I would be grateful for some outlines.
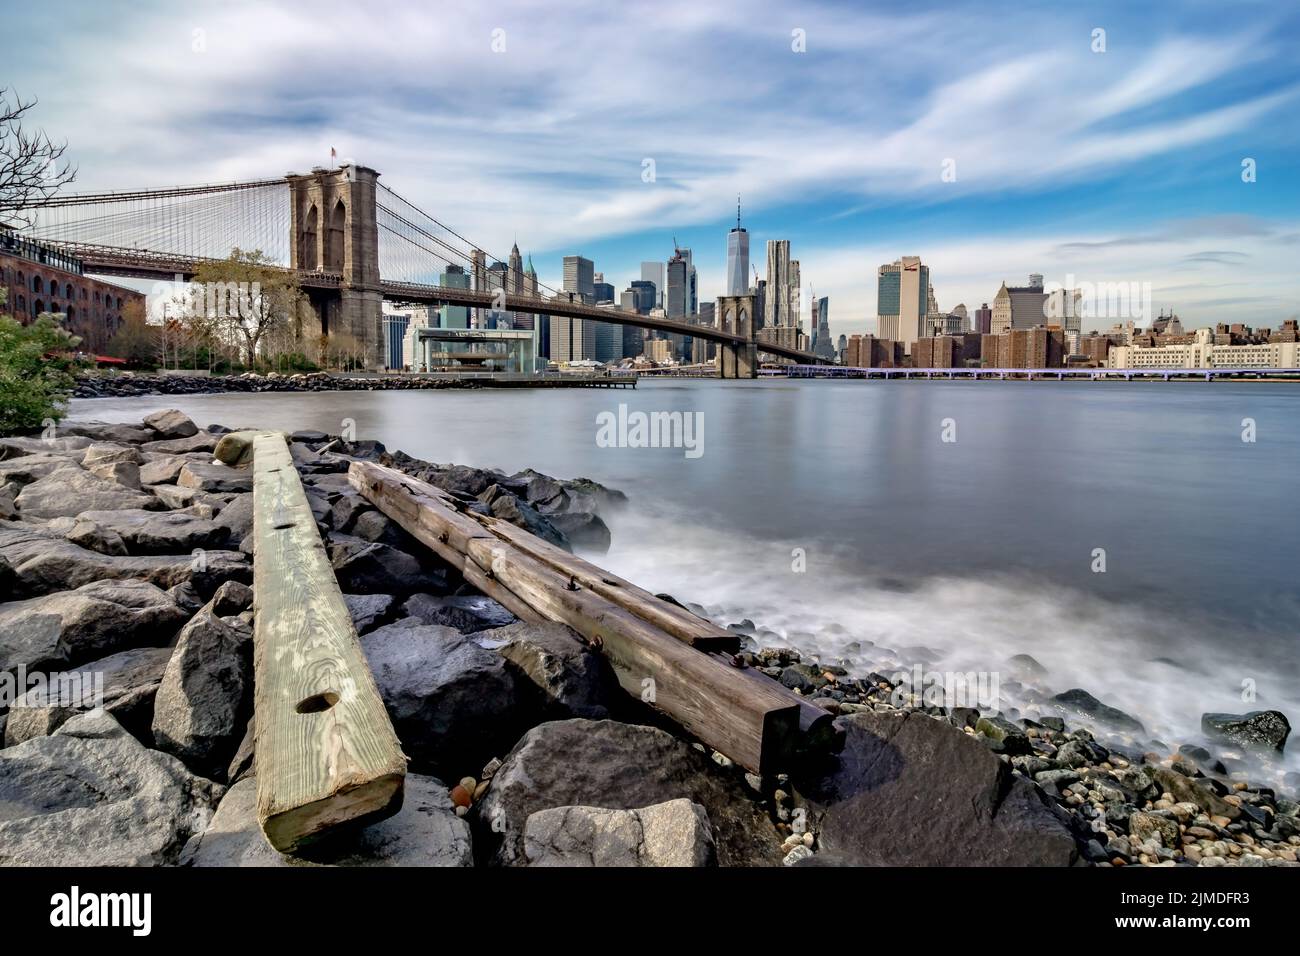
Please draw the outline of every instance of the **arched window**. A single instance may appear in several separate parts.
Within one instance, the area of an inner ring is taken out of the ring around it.
[[[318,239],[319,219],[317,207],[313,203],[306,217],[302,240],[303,244],[301,260],[303,269],[316,270],[318,263]]]
[[[25,289],[26,278],[23,272],[20,269],[17,274],[17,285]]]
[[[46,311],[42,300],[36,300],[33,302],[32,315],[33,317],[37,317]]]
[[[43,279],[38,275],[34,275],[32,278],[31,291],[40,294],[44,288]]]
[[[119,295],[116,300],[116,307],[117,311],[122,309],[122,299]]]
[[[21,313],[25,313],[26,309],[26,303],[25,296],[19,295],[17,298],[17,312]]]
[[[76,316],[75,307],[71,305],[68,305],[65,310],[66,316],[66,322],[70,327]]]
[[[75,295],[74,288],[69,282],[66,286],[65,293],[66,291],[65,297],[70,300],[74,299]]]
[[[344,238],[347,214],[346,206],[340,198],[331,213],[328,227],[325,268],[330,271],[339,272],[344,271],[345,246]]]
[[[101,300],[101,294],[97,289],[94,294],[94,303],[99,304]]]
[[[59,287],[57,279],[51,278],[48,284],[48,291],[51,297],[57,298],[59,293]]]

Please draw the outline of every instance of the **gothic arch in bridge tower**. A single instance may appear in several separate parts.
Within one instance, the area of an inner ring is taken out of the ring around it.
[[[330,214],[328,224],[324,266],[327,272],[345,272],[346,244],[345,239],[348,216],[347,207],[343,199],[339,197]]]
[[[310,208],[306,217],[301,243],[301,254],[302,268],[309,270],[315,270],[319,264],[318,248],[319,214],[317,206],[313,203]]]

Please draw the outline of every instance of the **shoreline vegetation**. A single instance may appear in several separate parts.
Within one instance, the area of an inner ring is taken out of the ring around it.
[[[694,739],[645,700],[622,691],[601,651],[563,624],[524,621],[474,587],[349,484],[347,471],[355,460],[387,465],[562,548],[598,555],[611,543],[606,519],[628,504],[625,496],[594,481],[426,462],[374,443],[303,430],[285,437],[372,674],[409,762],[403,808],[392,817],[280,855],[257,826],[253,667],[252,469],[213,460],[224,425],[201,430],[181,412],[164,409],[135,424],[66,422],[55,435],[0,438],[0,688],[14,693],[0,710],[1,863],[36,865],[591,865],[684,866],[835,865],[1297,865],[1300,811],[1294,794],[1259,785],[1225,765],[1227,751],[1280,754],[1291,727],[1278,711],[1204,717],[1225,750],[1151,748],[1138,722],[1077,687],[1049,699],[1033,714],[938,704],[909,678],[799,653],[749,620],[713,622],[741,636],[740,663],[833,714],[844,741],[839,753],[796,760],[784,771],[759,778]],[[68,699],[54,674],[91,674],[96,700]]]

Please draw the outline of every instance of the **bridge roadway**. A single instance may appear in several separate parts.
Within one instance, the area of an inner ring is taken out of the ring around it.
[[[1138,368],[1124,369],[1090,368],[875,368],[795,364],[759,370],[760,377],[820,378],[943,379],[965,379],[970,380],[1024,378],[1028,380],[1051,380],[1084,379],[1090,380],[1159,378],[1166,381],[1176,378],[1211,380],[1217,378],[1249,377],[1258,378],[1300,378],[1300,369],[1250,368]]]
[[[191,279],[200,266],[224,260],[82,243],[53,243],[81,260],[86,271],[93,274],[149,279]],[[684,335],[728,345],[745,343],[743,336],[713,327],[654,317],[554,298],[506,295],[503,311],[588,319],[644,328],[660,332]],[[424,284],[381,280],[380,291],[384,299],[395,302],[428,305],[444,305],[491,309],[496,303],[496,293]],[[302,287],[339,289],[343,281],[340,273],[315,270],[296,270]],[[755,345],[760,352],[785,358],[816,367],[820,359],[810,353],[758,341]]]

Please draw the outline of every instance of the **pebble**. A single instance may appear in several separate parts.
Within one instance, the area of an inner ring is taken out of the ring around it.
[[[782,861],[784,866],[791,866],[813,855],[813,851],[804,845],[800,844],[792,848],[785,856]]]

